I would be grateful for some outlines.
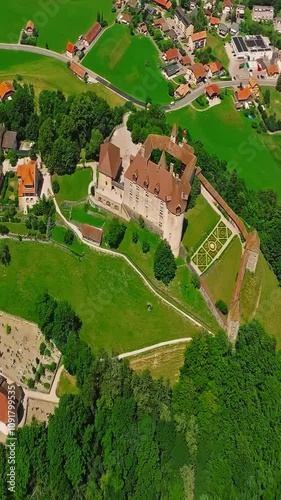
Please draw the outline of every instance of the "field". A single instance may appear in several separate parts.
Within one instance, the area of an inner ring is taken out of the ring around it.
[[[184,360],[184,354],[188,344],[182,343],[182,344],[167,346],[145,353],[135,357],[129,358],[130,362],[130,367],[137,372],[141,372],[145,370],[149,370],[153,378],[158,379],[162,377],[173,385],[178,381],[181,367],[183,366]]]
[[[280,327],[281,321],[281,290],[276,277],[261,253],[255,274],[246,273],[241,293],[241,313],[243,321],[248,321],[254,318],[258,320],[263,325],[267,332],[274,336],[277,341],[277,347],[281,349],[281,331]]]
[[[16,223],[17,222],[9,223],[5,222],[5,226],[7,226],[11,234],[12,233],[17,234],[24,235],[28,234],[28,230],[29,231],[26,227],[25,224],[20,222]]]
[[[63,245],[67,248],[72,251],[78,255],[83,255],[84,249],[84,245],[80,243],[80,242],[75,235],[72,245],[66,245],[64,242],[64,237],[66,232],[66,228],[62,226],[55,226],[52,231],[52,235],[51,236],[52,240]]]
[[[207,33],[207,46],[211,47],[213,53],[221,63],[225,69],[228,69],[229,63],[229,59],[225,50],[224,45],[223,39],[218,35],[217,36],[209,33]]]
[[[215,301],[222,300],[229,306],[231,299],[236,279],[240,264],[242,249],[239,238],[236,235],[220,258],[211,268],[205,277],[212,294]]]
[[[111,12],[112,6],[112,0],[102,0],[102,4],[97,0],[58,0],[50,3],[39,0],[16,0],[5,5],[5,9],[1,12],[1,22],[0,41],[7,43],[17,43],[19,39],[20,30],[25,27],[27,21],[31,18],[39,32],[38,45],[43,47],[47,44],[50,49],[59,52],[63,52],[68,41],[74,42],[78,39],[79,35],[83,34],[97,21],[97,11],[103,13],[103,17],[110,25],[114,20],[115,14]]]
[[[66,175],[60,176],[55,175],[52,177],[52,181],[56,181],[59,183],[60,189],[59,193],[56,194],[56,199],[59,204],[65,201],[74,202],[81,201],[87,197],[88,191],[88,187],[92,179],[92,168],[86,168],[84,169],[77,169],[74,174],[70,175]]]
[[[103,227],[105,222],[105,218],[102,216],[94,212],[91,212],[90,207],[86,210],[84,206],[82,205],[78,205],[80,206],[74,206],[71,210],[69,220],[72,220],[82,224],[88,224],[96,227],[101,228]]]
[[[7,267],[0,267],[0,309],[28,320],[37,321],[36,302],[38,295],[47,289],[51,295],[60,300],[68,300],[83,322],[81,336],[92,348],[96,352],[101,348],[118,353],[125,352],[175,338],[192,336],[198,331],[193,325],[159,300],[145,287],[137,274],[121,259],[103,255],[84,247],[84,257],[78,258],[66,251],[49,245],[31,242],[18,242],[10,240],[11,264]],[[147,303],[152,303],[152,311],[147,308]]]
[[[220,159],[228,161],[228,170],[237,170],[239,176],[244,179],[248,187],[257,190],[270,188],[275,190],[281,200],[281,136],[275,135],[258,134],[251,126],[251,121],[235,110],[231,96],[226,96],[220,105],[211,108],[202,113],[196,111],[189,106],[185,108],[166,114],[171,125],[175,123],[187,129],[190,133],[192,138],[202,141],[208,152],[217,154]]]
[[[37,96],[43,89],[52,90],[61,90],[65,95],[81,93],[88,91],[94,91],[98,96],[103,98],[107,101],[109,105],[114,106],[123,105],[125,101],[120,97],[103,86],[99,84],[95,84],[87,85],[74,76],[64,63],[51,58],[26,52],[0,50],[0,81],[7,80],[14,80],[18,74],[22,77],[22,83],[28,83],[32,84]]]
[[[186,248],[190,251],[195,251],[196,247],[203,241],[212,230],[219,221],[219,215],[212,208],[202,195],[199,195],[197,199],[195,207],[187,211],[186,215],[187,225],[183,238],[183,243]]]
[[[277,91],[274,87],[270,87],[264,86],[261,90],[262,97],[267,89],[268,90],[270,91],[270,104],[268,108],[268,114],[275,113],[276,113],[278,119],[281,119],[281,93]]]
[[[61,374],[59,382],[57,388],[56,393],[59,398],[66,394],[77,394],[78,392],[76,385],[75,377],[70,375],[67,371],[63,370]]]
[[[162,75],[158,66],[160,61],[159,54],[157,49],[149,38],[144,36],[139,35],[131,36],[128,28],[123,25],[115,24],[102,35],[93,48],[87,55],[83,61],[84,66],[89,68],[110,81],[113,85],[144,103],[148,96],[152,99],[153,103],[162,104],[170,103],[172,99],[168,94],[168,86],[167,81]]]

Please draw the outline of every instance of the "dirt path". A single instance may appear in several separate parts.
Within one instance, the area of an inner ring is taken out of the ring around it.
[[[193,339],[189,337],[188,338],[184,338],[176,339],[169,341],[167,341],[156,344],[140,349],[125,353],[118,355],[117,358],[121,360],[130,357],[136,356],[140,354],[144,353],[163,347],[177,344],[190,342]]]

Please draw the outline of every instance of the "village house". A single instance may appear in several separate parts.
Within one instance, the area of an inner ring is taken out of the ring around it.
[[[206,96],[209,100],[211,100],[215,98],[218,98],[220,94],[220,90],[217,84],[211,84],[205,88]]]
[[[194,28],[193,24],[191,19],[187,17],[185,13],[182,8],[178,7],[175,10],[174,21],[175,25],[175,29],[179,30],[182,34],[183,38],[187,38],[191,35],[193,34]]]
[[[189,67],[191,68],[188,68],[185,76],[186,80],[192,84],[198,84],[202,82],[205,82],[207,75],[206,69],[202,63],[194,63],[194,64]]]
[[[214,61],[216,62],[212,62],[207,65],[210,72],[210,76],[212,77],[219,76],[223,70],[223,66],[222,65],[219,61]]]
[[[232,35],[236,35],[239,31],[239,24],[234,22],[233,22],[230,27],[230,34]]]
[[[116,9],[121,9],[123,6],[123,0],[115,0],[115,5]]]
[[[91,242],[99,246],[101,245],[103,233],[103,230],[99,228],[86,224],[82,224],[81,228],[82,238],[86,240]]]
[[[249,87],[246,87],[242,88],[238,88],[236,92],[235,93],[236,103],[239,105],[236,107],[240,107],[242,106],[247,107],[253,100],[253,98],[251,90]]]
[[[187,84],[182,84],[176,89],[174,94],[176,98],[182,98],[186,96],[191,90],[188,84],[186,83]]]
[[[34,33],[35,28],[34,23],[30,20],[29,20],[26,25],[24,30],[25,32],[28,36],[32,36]]]
[[[266,68],[266,72],[268,77],[270,78],[274,77],[275,78],[277,77],[279,73],[279,69],[277,65],[276,64],[272,64]]]
[[[118,21],[123,24],[128,25],[132,22],[132,16],[130,14],[126,13],[121,13],[118,17]]]
[[[204,48],[206,44],[207,38],[206,30],[192,34],[189,38],[189,45],[191,50],[193,51],[195,50]]]
[[[187,55],[183,55],[180,60],[180,63],[184,66],[190,66],[191,64],[191,58]]]
[[[169,78],[177,74],[180,70],[180,68],[177,64],[173,63],[168,66],[165,67],[164,70],[165,75]]]
[[[253,96],[258,99],[260,92],[259,86],[257,81],[254,77],[250,77],[249,80],[249,87]]]
[[[102,29],[102,28],[99,22],[95,23],[85,35],[83,35],[83,39],[86,47],[89,47],[91,44],[101,31]]]
[[[12,150],[14,150],[14,151],[18,149],[18,141],[17,132],[13,131],[5,131],[3,135],[1,147],[3,152],[7,153]]]
[[[252,9],[252,20],[256,22],[265,22],[272,21],[274,16],[274,8],[273,6],[259,5],[254,5]]]
[[[14,95],[15,90],[12,83],[8,81],[2,81],[4,82],[0,83],[0,100],[1,102],[12,98],[13,93]]]
[[[80,79],[84,81],[85,81],[86,78],[88,74],[87,73],[83,68],[76,63],[72,62],[69,67],[69,68],[75,75],[76,76]]]
[[[228,34],[229,30],[229,28],[223,23],[219,23],[218,30],[219,35],[223,37],[224,37]]]
[[[226,14],[227,15],[231,13],[233,7],[233,3],[232,0],[223,0],[223,14]]]
[[[172,6],[172,4],[170,0],[151,0],[160,7],[166,10],[170,10]]]
[[[69,42],[68,41],[66,48],[66,53],[67,57],[72,58],[73,58],[76,52],[76,49],[73,43]]]
[[[147,27],[145,23],[141,23],[138,27],[138,29],[139,33],[140,33],[146,36],[147,34],[148,36],[148,31]]]
[[[217,28],[220,22],[220,19],[217,17],[210,17],[209,24],[209,26],[213,28]]]
[[[163,57],[164,60],[169,63],[177,62],[179,59],[179,52],[177,48],[169,48],[165,53]]]
[[[9,422],[13,421],[13,425],[14,423],[16,429],[19,423],[20,408],[22,404],[24,397],[24,393],[21,387],[20,387],[14,382],[8,383],[6,379],[0,374],[0,430],[4,435],[8,435],[9,431]],[[15,399],[13,399],[13,405],[10,404],[9,396],[10,388],[13,385]]]
[[[19,208],[25,213],[27,213],[27,209],[32,207],[36,203],[38,202],[39,196],[39,184],[40,176],[36,161],[28,161],[30,162],[18,165],[16,174],[18,178],[18,188]]]
[[[236,6],[236,17],[237,21],[243,20],[245,15],[245,6],[240,4]]]
[[[174,29],[170,29],[166,34],[166,36],[170,38],[173,42],[177,40],[178,38],[178,36]]]

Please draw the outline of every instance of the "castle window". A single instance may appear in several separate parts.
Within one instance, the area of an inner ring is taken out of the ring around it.
[[[154,189],[154,194],[155,196],[159,196],[160,189],[160,185],[161,184],[157,183]]]
[[[144,182],[144,188],[147,189],[148,189],[149,183],[149,177],[147,176]]]
[[[162,227],[162,222],[159,222],[159,227]]]
[[[136,182],[138,178],[138,170],[135,170],[134,174],[133,175],[133,181]]]
[[[176,214],[179,215],[181,214],[181,207],[179,204],[176,209]]]

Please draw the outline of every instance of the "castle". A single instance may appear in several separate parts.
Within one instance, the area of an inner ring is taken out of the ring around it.
[[[130,158],[126,170],[123,166],[119,148],[111,143],[105,143],[101,145],[99,163],[95,189],[95,201],[117,214],[127,219],[143,217],[148,227],[168,241],[175,257],[179,254],[185,212],[191,189],[192,182],[195,174],[196,160],[193,148],[186,143],[176,144],[177,129],[174,125],[170,138],[158,135],[149,135],[137,154]],[[155,160],[156,155],[159,159]]]

